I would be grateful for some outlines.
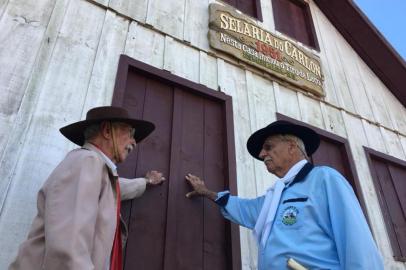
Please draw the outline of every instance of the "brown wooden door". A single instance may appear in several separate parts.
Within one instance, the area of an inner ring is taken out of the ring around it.
[[[348,155],[346,151],[345,146],[342,142],[331,139],[320,134],[320,145],[317,151],[312,155],[311,159],[314,165],[324,165],[329,166],[334,168],[338,171],[346,178],[353,188],[356,194],[358,190],[352,173]]]
[[[367,155],[371,172],[381,208],[392,248],[394,259],[401,261],[406,262],[406,162],[368,148],[364,147]]]
[[[226,117],[231,99],[222,94],[217,98],[179,84],[179,78],[164,72],[151,69],[169,78],[174,77],[172,82],[162,78],[134,69],[127,65],[127,75],[120,78],[120,72],[126,72],[120,66],[113,103],[127,108],[133,116],[155,123],[156,129],[147,139],[137,146],[136,153],[131,155],[126,162],[119,167],[120,175],[126,177],[143,176],[149,170],[155,169],[163,172],[167,180],[162,186],[149,188],[142,197],[124,203],[122,213],[128,223],[129,233],[125,255],[125,269],[156,270],[209,269],[237,269],[238,263],[232,261],[232,230],[229,223],[221,215],[217,206],[204,198],[188,199],[184,196],[190,189],[183,176],[188,173],[193,173],[204,178],[208,187],[214,190],[230,189],[230,184],[225,181],[235,174],[234,156],[229,146],[234,146],[230,132],[230,117]]]

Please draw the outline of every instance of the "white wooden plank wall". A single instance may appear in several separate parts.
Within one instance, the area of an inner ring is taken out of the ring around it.
[[[9,1],[10,0],[0,0],[0,19],[1,19],[4,13],[6,8]]]
[[[403,106],[391,92],[387,91],[383,91],[387,105],[387,107],[391,109],[388,110],[389,116],[393,125],[393,128],[404,134],[406,134],[406,107]]]
[[[260,2],[262,13],[263,23],[259,22],[263,28],[267,29],[268,31],[273,32],[275,31],[275,26],[273,12],[271,1],[265,0],[261,0]]]
[[[257,197],[257,192],[255,180],[255,174],[253,170],[253,160],[249,155],[246,149],[246,141],[251,133],[250,124],[250,117],[247,96],[247,84],[243,70],[235,66],[226,63],[219,59],[218,62],[218,68],[219,86],[222,91],[233,97],[234,129],[236,149],[237,173],[237,180],[239,195],[243,197]],[[244,269],[256,269],[257,260],[256,245],[254,240],[251,236],[251,232],[244,228],[240,228],[241,234],[240,238],[242,253],[242,264]]]
[[[374,91],[382,94],[382,100],[386,106],[384,108],[382,105],[376,108],[374,107],[373,113],[378,115],[377,117],[378,122],[388,127],[392,125],[394,129],[406,135],[406,109],[392,93],[386,89],[386,88],[379,79],[376,78],[371,70],[362,60],[358,58],[358,64],[361,70],[361,75],[363,76],[363,80],[368,87],[369,91],[367,93]],[[372,102],[376,102],[371,95],[370,99]],[[382,110],[385,108],[387,110]]]
[[[345,138],[347,138],[347,134],[345,129],[344,122],[341,111],[335,107],[329,106],[324,103],[320,103],[320,107],[322,112],[325,129],[330,132]]]
[[[252,159],[246,149],[246,141],[251,133],[275,120],[277,112],[310,124],[348,139],[374,233],[388,269],[406,269],[406,265],[392,261],[388,238],[363,147],[367,146],[376,150],[402,159],[406,158],[406,109],[387,89],[355,53],[316,6],[310,1],[311,9],[321,50],[320,55],[325,76],[326,97],[323,101],[275,82],[254,69],[247,70],[242,66],[217,57],[214,50],[209,48],[207,39],[208,23],[208,3],[213,1],[172,0],[168,1],[150,0],[137,1],[117,0],[58,0],[26,1],[0,0],[0,90],[5,94],[0,97],[0,147],[1,151],[0,182],[0,269],[5,269],[15,253],[18,245],[25,237],[35,211],[36,192],[51,171],[73,145],[65,140],[57,131],[61,126],[82,119],[89,108],[111,103],[119,55],[124,53],[138,60],[233,96],[233,104],[238,184],[239,194],[244,197],[254,197],[262,194],[277,179],[268,173],[262,163]],[[256,269],[256,245],[250,231],[241,228],[242,261],[243,269]],[[260,24],[274,32],[271,1],[262,1],[264,21]]]
[[[185,0],[185,14],[184,33],[183,39],[193,45],[206,51],[210,50],[208,38],[207,38],[209,18],[209,13],[207,9],[209,2],[208,0],[202,0],[198,1],[194,0]]]
[[[4,1],[2,8],[4,12],[0,20],[0,51],[0,79],[1,83],[0,88],[0,124],[2,127],[0,130],[0,157],[2,157],[10,133],[7,133],[12,127],[24,96],[33,64],[35,62],[36,54],[40,47],[42,38],[50,18],[51,13],[55,3],[54,0],[41,1],[36,5],[33,3],[26,4],[18,1],[10,1],[6,7]]]
[[[406,136],[399,135],[399,136],[401,143],[401,144],[403,148],[404,153],[406,153]]]
[[[101,8],[95,8],[85,1],[71,1],[62,26],[59,33],[52,57],[47,68],[47,72],[41,85],[37,104],[28,104],[36,107],[31,111],[32,119],[25,140],[21,146],[21,152],[12,174],[13,179],[1,214],[0,223],[0,241],[7,249],[1,252],[0,268],[4,269],[15,253],[18,245],[26,235],[35,211],[36,192],[58,161],[63,157],[64,153],[70,146],[66,141],[61,139],[58,128],[65,124],[81,118],[81,109],[85,95],[94,61],[95,54],[100,37],[100,33],[105,13]],[[33,8],[27,5],[28,9]]]
[[[147,15],[148,5],[149,0],[139,0],[135,1],[121,0],[110,0],[108,4],[111,8],[118,12],[138,21],[141,22],[145,23]]]
[[[384,141],[384,139],[382,135],[380,127],[377,126],[370,123],[365,120],[361,120],[365,133],[367,141],[367,145],[373,145],[374,150],[375,150],[379,151],[383,153],[387,153],[386,148]]]
[[[341,42],[337,42],[337,48],[341,57],[342,62],[344,69],[346,79],[355,107],[355,112],[361,116],[372,120],[374,119],[371,106],[368,97],[366,93],[365,85],[360,77],[359,69],[357,64],[359,56],[352,50],[350,46],[345,40],[339,39]]]
[[[92,72],[82,112],[81,119],[86,118],[86,113],[90,108],[111,103],[112,97],[112,90],[114,86],[118,63],[120,54],[124,51],[129,25],[129,21],[118,16],[114,12],[107,11],[105,17],[103,28],[97,50],[96,57],[94,61]]]
[[[165,46],[164,65],[163,69],[167,70],[179,76],[187,79],[197,83],[199,82],[199,58],[200,56],[199,51],[175,40],[171,37],[166,36],[165,41]]]
[[[283,114],[292,118],[299,119],[301,119],[299,106],[297,93],[284,86],[274,83],[275,89],[275,97],[277,104],[277,110],[278,112]]]
[[[164,1],[158,0],[148,0],[148,12],[146,20],[146,23],[153,26],[153,27],[179,39],[183,39],[184,27],[185,17],[184,19],[185,11],[185,0],[168,0]]]
[[[4,204],[14,178],[14,168],[22,150],[22,146],[32,111],[24,105],[35,103],[37,97],[32,91],[32,86],[36,84],[40,71],[32,70],[35,62],[36,67],[41,67],[44,63],[45,57],[43,48],[49,50],[52,46],[52,40],[41,46],[41,40],[44,36],[44,32],[49,33],[47,26],[50,19],[50,15],[54,7],[54,1],[40,1],[37,6],[21,3],[5,1],[1,3],[0,40],[0,88],[4,99],[0,98],[0,116],[0,152],[0,173],[1,177],[0,184],[0,228],[2,228],[5,209]],[[14,252],[15,245],[8,245],[8,241],[0,240],[2,250],[0,254],[0,269],[5,269],[1,264],[9,258],[10,254]],[[5,232],[3,231],[0,237],[14,235],[13,227]],[[27,186],[20,191],[28,196],[34,196]],[[25,216],[26,205],[20,205],[21,216]],[[20,219],[20,215],[13,215],[14,222]],[[9,93],[14,93],[16,97],[11,97]],[[21,230],[20,233],[26,234],[26,230]],[[33,205],[34,199],[28,205]],[[32,211],[28,215],[33,216]],[[36,58],[38,52],[40,57]],[[12,239],[12,244],[16,239]]]
[[[388,91],[382,83],[363,61],[359,61],[360,71],[360,77],[363,81],[365,86],[366,92],[369,98],[370,103],[372,107],[372,111],[375,119],[378,123],[387,127],[392,128],[392,124],[390,120],[388,110],[391,109],[391,110],[396,108],[388,108],[386,104],[385,96],[383,92]]]
[[[297,92],[301,119],[300,117],[301,121],[308,123],[319,128],[324,129],[324,124],[323,117],[321,109],[320,102],[311,98],[310,98],[299,92],[298,94]]]
[[[215,57],[211,56],[204,52],[200,51],[199,66],[199,83],[200,83],[212,89],[217,90],[218,88],[218,77],[217,64],[217,60]]]
[[[321,23],[317,18],[317,12],[320,12],[316,5],[310,5],[310,9],[312,14],[316,35],[318,38],[318,42],[320,49],[320,58],[324,60],[321,63],[321,67],[323,71],[324,79],[324,83],[323,83],[325,94],[325,100],[330,103],[336,106],[340,106],[342,102],[339,95],[338,97],[337,91],[339,91],[338,87],[334,84],[333,75],[330,69],[330,61],[326,54],[326,48],[330,45],[324,44],[325,38],[322,36],[319,24]]]
[[[4,152],[1,158],[0,174],[2,177],[2,181],[0,181],[0,221],[6,195],[9,189],[14,173],[14,169],[20,156],[27,131],[29,127],[33,112],[39,96],[38,85],[41,83],[45,76],[49,61],[51,57],[55,43],[56,37],[63,18],[62,14],[65,12],[68,1],[58,1],[55,6],[50,21],[48,25],[36,60],[34,64],[22,102],[14,121],[13,126],[9,127],[0,125],[5,130],[14,136],[9,137],[6,145],[2,148]],[[25,12],[23,9],[21,12]]]
[[[385,147],[386,145],[387,154],[396,157],[400,159],[405,160],[405,153],[402,149],[402,145],[401,144],[400,139],[396,133],[391,132],[388,130],[382,127],[380,127],[381,132],[384,139]]]
[[[250,125],[251,131],[255,131],[266,126],[270,123],[276,120],[276,109],[275,96],[272,82],[256,75],[249,71],[246,71],[247,90],[249,111],[250,115]],[[272,185],[277,178],[266,171],[265,166],[262,162],[254,161],[254,169],[257,193],[258,196],[265,194],[270,185]]]
[[[158,68],[163,68],[165,40],[165,36],[159,33],[153,31],[140,25],[136,22],[131,22],[125,48],[125,54],[138,60]]]
[[[322,12],[313,4],[313,20],[317,21],[316,25],[318,26],[318,40],[320,41],[320,45],[323,45],[325,56],[323,53],[322,56],[321,61],[324,68],[328,64],[328,70],[330,74],[328,72],[326,77],[331,74],[331,79],[333,84],[335,88],[335,93],[337,97],[339,106],[355,114],[355,110],[352,98],[347,81],[345,76],[344,67],[339,53],[336,46],[337,40],[339,36],[336,29],[330,24],[328,20]]]

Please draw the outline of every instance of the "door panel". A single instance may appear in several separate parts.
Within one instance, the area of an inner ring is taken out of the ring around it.
[[[156,127],[155,131],[146,139],[136,147],[136,152],[129,156],[128,160],[118,168],[120,175],[128,178],[144,176],[146,172],[153,169],[161,171],[168,179],[169,169],[169,158],[171,154],[172,115],[173,97],[173,91],[170,87],[163,84],[146,78],[135,73],[131,73],[128,77],[128,89],[125,93],[122,106],[128,109],[131,115],[153,122]],[[123,213],[127,220],[129,232],[129,238],[127,242],[127,250],[125,264],[125,269],[162,269],[164,255],[165,233],[167,218],[168,185],[164,184],[161,186],[153,188],[147,190],[148,195],[123,203]]]
[[[405,197],[406,192],[405,191],[406,167],[400,166],[393,162],[386,160],[382,157],[381,158],[367,152],[370,156],[370,166],[373,171],[374,182],[377,189],[382,210],[385,217],[385,221],[390,238],[393,251],[396,259],[404,261],[406,256],[406,230]]]
[[[321,142],[320,140],[320,145],[317,151],[312,155],[311,159],[314,165],[324,165],[329,166],[334,168],[342,174],[349,182],[353,188],[356,193],[357,188],[354,182],[352,174],[350,170],[350,165],[347,157],[345,152],[345,148],[343,144],[332,140],[323,136],[320,136]]]
[[[230,162],[234,162],[234,156],[230,156],[228,148],[230,144],[234,147],[234,141],[230,142],[228,133],[229,127],[226,120],[226,101],[194,91],[187,87],[128,68],[122,91],[116,91],[112,103],[127,108],[132,116],[153,122],[156,126],[156,130],[136,147],[136,151],[119,168],[120,176],[131,178],[143,176],[150,169],[162,171],[167,179],[161,186],[149,188],[142,197],[123,203],[122,214],[128,224],[129,232],[125,255],[125,269],[161,270],[204,269],[240,269],[234,255],[235,249],[232,245],[232,239],[240,239],[231,236],[230,224],[221,215],[217,206],[204,198],[186,199],[185,194],[191,190],[183,177],[189,172],[202,177],[210,189],[217,190],[229,189]],[[115,84],[120,86],[121,81]]]
[[[172,145],[177,145],[176,153],[173,158],[177,160],[176,165],[171,171],[171,181],[177,181],[177,184],[171,184],[170,196],[168,206],[168,220],[167,241],[171,247],[166,250],[166,254],[165,269],[201,269],[201,263],[203,259],[201,247],[203,240],[203,233],[202,198],[198,198],[193,200],[189,200],[184,196],[191,189],[185,184],[184,175],[191,172],[202,177],[204,163],[203,156],[204,142],[203,138],[204,108],[204,102],[199,97],[182,92],[180,89],[176,89],[175,96],[175,111],[178,111],[174,120],[180,124],[174,138],[178,141]]]

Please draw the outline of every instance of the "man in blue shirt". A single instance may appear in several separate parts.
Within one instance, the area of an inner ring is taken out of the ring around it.
[[[228,191],[216,193],[208,189],[199,177],[189,174],[185,177],[194,190],[185,195],[189,198],[196,196],[204,196],[216,202],[219,206],[224,217],[242,226],[252,229],[258,244],[258,270],[281,269],[288,269],[288,260],[292,259],[308,269],[383,269],[383,263],[357,199],[350,185],[340,173],[330,167],[322,166],[315,167],[306,160],[316,151],[320,143],[319,137],[312,129],[285,121],[276,121],[252,134],[247,142],[248,151],[255,158],[263,162],[269,172],[275,175],[279,178],[273,186],[267,190],[266,195],[252,199],[242,199],[236,196],[231,196]]]

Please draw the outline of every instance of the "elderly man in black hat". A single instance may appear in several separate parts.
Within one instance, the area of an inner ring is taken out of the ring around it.
[[[120,218],[120,198],[130,199],[141,195],[145,190],[147,184],[156,185],[165,180],[161,173],[156,171],[149,171],[144,178],[128,179],[118,178],[116,164],[124,161],[137,144],[150,134],[155,128],[153,124],[149,122],[131,118],[126,110],[118,107],[107,106],[94,108],[89,110],[85,120],[69,125],[60,129],[61,133],[71,141],[82,147],[68,153],[64,160],[60,163],[45,182],[38,195],[38,213],[34,220],[27,240],[21,244],[16,260],[10,265],[10,270],[23,269],[76,270],[81,269],[122,270],[122,233],[125,234],[126,229]]]
[[[292,265],[300,265],[310,269],[383,269],[382,260],[373,239],[367,223],[356,197],[351,187],[344,177],[335,170],[326,166],[314,166],[308,161],[308,157],[316,151],[320,143],[319,137],[312,129],[285,121],[277,121],[253,133],[248,140],[247,147],[250,155],[264,163],[268,171],[279,178],[272,187],[268,189],[265,195],[252,199],[242,199],[232,195],[227,191],[217,193],[207,189],[203,181],[191,174],[186,175],[186,179],[194,189],[185,196],[190,197],[198,195],[209,198],[218,204],[224,217],[240,225],[251,229],[258,244],[258,270],[285,269]]]

